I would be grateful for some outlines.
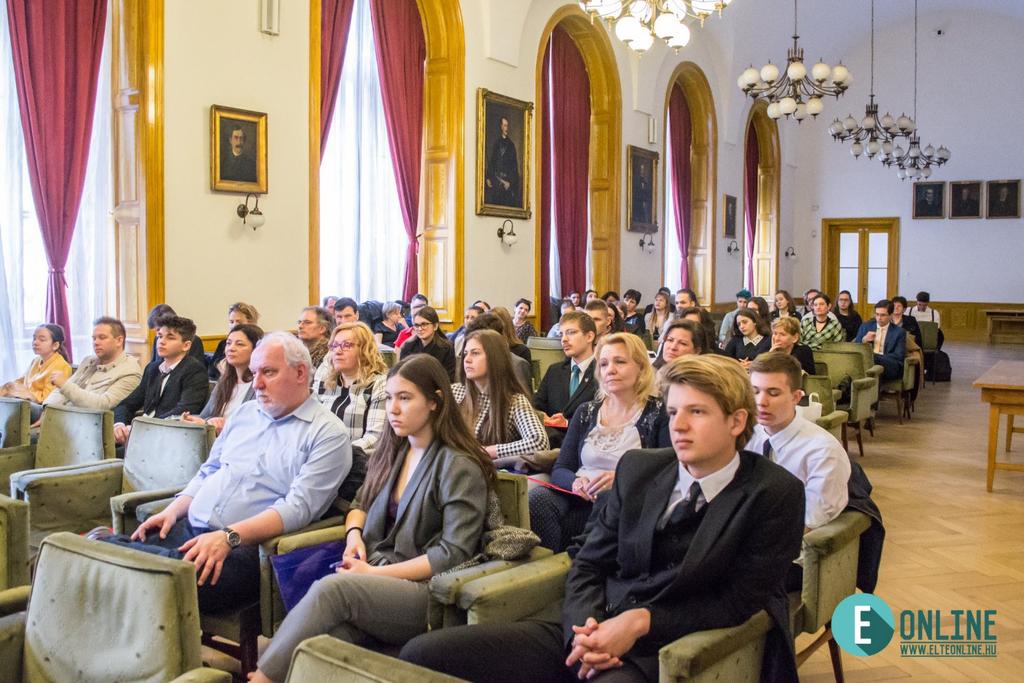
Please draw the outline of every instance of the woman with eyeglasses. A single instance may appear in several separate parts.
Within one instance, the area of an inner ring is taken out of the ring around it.
[[[435,309],[429,306],[423,306],[413,317],[413,337],[404,343],[400,349],[400,359],[404,359],[418,353],[426,353],[437,359],[448,374],[451,381],[455,381],[456,359],[453,345],[440,329],[439,317]]]
[[[368,327],[361,323],[345,323],[336,328],[331,338],[328,357],[331,366],[322,380],[313,379],[313,393],[324,406],[340,419],[348,431],[353,448],[361,448],[367,456],[371,455],[383,432],[386,419],[385,412],[387,366]]]

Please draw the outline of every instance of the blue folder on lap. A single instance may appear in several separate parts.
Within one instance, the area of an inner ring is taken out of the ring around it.
[[[344,541],[332,541],[299,549],[283,554],[271,556],[271,562],[286,610],[290,612],[304,596],[315,581],[334,572],[333,565],[341,560],[345,547]]]

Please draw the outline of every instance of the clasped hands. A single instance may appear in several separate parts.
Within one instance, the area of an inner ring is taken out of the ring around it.
[[[572,487],[572,492],[590,502],[595,502],[598,494],[611,488],[614,481],[615,471],[605,471],[593,479],[583,476],[577,477],[574,481]]]
[[[601,623],[591,616],[583,626],[573,626],[574,636],[572,643],[572,649],[566,660],[566,666],[572,667],[579,662],[578,679],[589,680],[604,671],[622,666],[622,657],[633,648],[637,640],[650,630],[650,612],[643,608],[628,610]]]
[[[366,562],[366,553],[365,544],[362,538],[361,532],[356,536],[350,532],[346,534],[346,543],[341,562],[334,565],[336,573],[371,574],[375,573],[377,567],[370,565]]]

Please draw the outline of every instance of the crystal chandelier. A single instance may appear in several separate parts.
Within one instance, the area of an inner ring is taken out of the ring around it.
[[[592,17],[605,20],[610,28],[614,26],[615,35],[637,53],[643,53],[653,46],[655,37],[662,39],[668,46],[677,50],[688,45],[692,33],[685,22],[689,19],[696,19],[703,25],[704,20],[716,12],[721,15],[722,11],[733,0],[579,0],[580,7]]]
[[[922,178],[927,178],[931,176],[933,167],[940,167],[950,160],[950,150],[944,146],[940,146],[937,150],[931,145],[921,148],[916,125],[910,134],[908,147],[905,151],[898,143],[890,152],[883,147],[880,159],[886,167],[896,166],[896,175],[900,180]],[[915,0],[914,31],[914,120],[917,118],[918,32],[918,1]]]
[[[870,82],[869,102],[866,106],[864,118],[860,122],[851,114],[841,121],[836,117],[828,130],[834,140],[842,142],[853,141],[850,152],[855,158],[859,158],[864,152],[870,160],[881,152],[887,156],[892,154],[899,138],[910,138],[916,129],[915,121],[904,114],[897,118],[887,113],[879,119],[874,90],[875,39],[874,18],[875,2],[871,1]]]
[[[799,122],[808,116],[816,117],[823,109],[822,96],[840,97],[847,89],[852,81],[852,75],[841,62],[834,67],[820,61],[812,67],[809,74],[803,60],[803,51],[798,44],[799,36],[797,30],[797,0],[794,0],[794,21],[793,46],[787,52],[787,67],[783,73],[771,61],[758,71],[752,65],[739,76],[737,83],[744,93],[755,99],[764,99],[768,101],[767,115],[773,119],[792,116]]]

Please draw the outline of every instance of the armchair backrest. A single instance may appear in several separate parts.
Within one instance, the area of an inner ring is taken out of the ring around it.
[[[538,386],[550,366],[564,361],[566,357],[561,345],[561,340],[557,338],[535,337],[528,337],[527,346],[530,350],[534,363],[535,381]]]
[[[392,367],[396,364],[398,359],[398,355],[396,350],[388,350],[382,349],[381,354],[388,368]]]
[[[0,495],[0,591],[14,587],[28,584],[30,579],[29,566],[29,528],[28,517],[29,507],[26,502]]]
[[[842,351],[822,351],[814,351],[815,362],[824,362],[827,367],[827,373],[833,385],[837,386],[847,377],[855,380],[866,376],[862,354]]]
[[[871,519],[860,511],[848,510],[843,512],[834,520],[805,534],[802,548],[803,582],[801,598],[804,612],[804,631],[814,633],[831,620],[834,609],[844,598],[856,592],[856,587],[860,540],[861,534],[870,527]]]
[[[835,351],[859,354],[862,359],[863,368],[866,370],[870,368],[875,364],[872,346],[869,344],[853,342],[835,342],[826,344],[822,348],[823,351]]]
[[[30,441],[29,429],[30,425],[30,406],[28,402],[20,399],[6,398],[0,398],[0,447],[6,448],[27,445]]]
[[[497,475],[496,490],[505,524],[525,529],[530,529],[528,485],[525,475],[518,475],[499,471]]]
[[[187,484],[205,461],[216,435],[215,429],[210,425],[203,426],[177,420],[171,420],[140,416],[133,421],[132,430],[125,448],[125,459],[122,474],[122,493],[170,488]]]
[[[115,443],[113,433],[113,412],[54,405],[47,407],[44,413],[36,450],[36,468],[84,464],[115,457]]]
[[[921,332],[922,342],[922,349],[926,352],[931,352],[937,350],[938,344],[939,324],[932,321],[919,321],[918,324]]]
[[[57,533],[46,538],[41,547],[25,626],[24,683],[67,681],[168,681],[202,664],[195,570],[193,564],[86,539],[70,533]]]
[[[808,397],[812,393],[816,394],[820,403],[822,404],[822,414],[827,415],[831,413],[835,410],[835,404],[832,392],[833,386],[830,378],[826,375],[805,375],[803,379],[803,390]]]

